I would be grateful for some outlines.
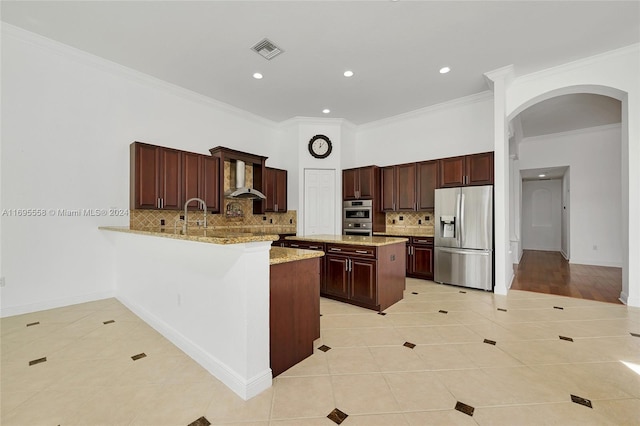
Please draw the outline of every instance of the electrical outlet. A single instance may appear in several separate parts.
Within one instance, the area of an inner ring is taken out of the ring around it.
[[[430,220],[430,216],[425,216],[425,220],[428,221]]]
[[[399,216],[399,221],[403,221],[403,216]]]
[[[392,224],[395,224],[396,222],[396,220],[394,219],[392,219]]]
[[[165,225],[165,219],[161,219],[160,221],[160,225],[163,226]]]
[[[265,221],[267,220],[267,217],[265,216],[264,215],[262,220]]]
[[[292,224],[293,222],[292,218],[291,220],[290,218],[289,223]]]
[[[395,261],[395,255],[391,255],[390,257],[390,261]]]
[[[593,250],[596,251],[598,250],[598,246],[597,245],[593,245]]]
[[[180,220],[184,220],[185,219],[184,215],[180,215]]]
[[[273,223],[273,219],[269,219],[269,223],[272,224]]]
[[[5,281],[5,277],[3,276],[4,277],[0,277],[0,287],[5,287],[6,283]]]
[[[419,225],[422,224],[422,220],[419,219],[418,222]]]
[[[182,301],[181,299],[181,295],[179,292],[177,295],[177,305],[180,306],[181,306]]]

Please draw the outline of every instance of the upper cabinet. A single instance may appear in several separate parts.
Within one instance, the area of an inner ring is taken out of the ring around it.
[[[369,166],[365,167],[343,170],[343,199],[346,200],[369,199],[375,199],[374,195],[376,191],[377,181],[376,176],[379,172],[377,166]]]
[[[138,142],[133,142],[130,147],[131,165],[130,205],[132,209],[154,209],[181,210],[188,199],[195,197],[203,199],[209,211],[219,211],[219,160],[214,157],[187,152]],[[189,207],[198,208],[197,202],[192,202]]]
[[[381,174],[381,185],[382,211],[416,210],[416,163],[405,164],[383,167]]]
[[[435,160],[416,163],[416,196],[417,210],[427,210],[432,211],[435,207],[435,190],[437,186],[438,170],[438,162]]]
[[[131,172],[130,177],[130,206],[134,209],[180,209],[183,195],[182,176],[182,161],[181,152],[177,150],[136,142],[130,145]]]
[[[270,212],[287,212],[287,170],[265,167],[265,173],[263,179],[263,188],[266,199],[261,201],[260,202],[263,208],[259,211],[259,213]],[[254,213],[258,213],[257,211],[255,206],[258,202],[254,202]]]
[[[488,152],[456,157],[446,158],[438,160],[439,178],[438,186],[442,188],[449,187],[469,186],[478,185],[486,185],[493,184],[494,176],[493,170],[494,160],[493,152]]]

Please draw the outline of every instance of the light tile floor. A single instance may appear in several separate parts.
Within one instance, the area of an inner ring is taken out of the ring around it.
[[[322,298],[321,337],[313,347],[330,346],[326,353],[316,349],[313,355],[275,379],[272,388],[245,402],[114,299],[105,300],[1,319],[1,425],[188,425],[203,417],[198,424],[283,425],[335,425],[327,416],[336,408],[348,415],[342,425],[560,425],[640,425],[640,336],[640,309],[611,304],[514,290],[506,297],[408,278],[404,300],[386,310],[385,315]],[[454,409],[459,402],[473,407],[472,417]],[[592,408],[572,402],[571,394],[591,401]],[[131,356],[144,352],[147,356],[133,362]],[[46,361],[29,366],[29,362],[45,357]],[[414,348],[404,347],[405,342],[416,344]]]

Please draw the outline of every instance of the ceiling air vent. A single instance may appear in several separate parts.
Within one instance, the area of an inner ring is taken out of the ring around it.
[[[277,46],[269,40],[265,38],[252,47],[252,49],[266,59],[269,60],[273,58],[278,55],[284,51]]]

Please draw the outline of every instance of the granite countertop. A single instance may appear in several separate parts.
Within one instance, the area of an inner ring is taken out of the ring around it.
[[[408,236],[415,237],[434,237],[433,232],[418,231],[408,230],[392,230],[394,231],[377,232],[373,232],[374,236],[387,236],[408,237]]]
[[[272,247],[270,251],[270,265],[272,265],[290,262],[320,257],[324,256],[324,252],[315,250],[309,250],[289,248],[279,247]]]
[[[278,241],[279,235],[275,233],[264,233],[254,232],[250,233],[240,232],[229,232],[219,229],[211,229],[195,228],[189,229],[187,235],[183,235],[180,228],[176,230],[172,227],[162,228],[158,227],[154,228],[132,229],[127,226],[103,226],[98,229],[103,230],[137,234],[176,239],[218,244],[239,244],[252,242],[271,241]]]
[[[364,236],[342,235],[333,235],[327,234],[325,235],[299,236],[291,236],[284,238],[287,240],[310,241],[315,242],[344,244],[352,245],[375,246],[382,246],[400,243],[408,241],[406,238],[399,238],[380,236]]]

